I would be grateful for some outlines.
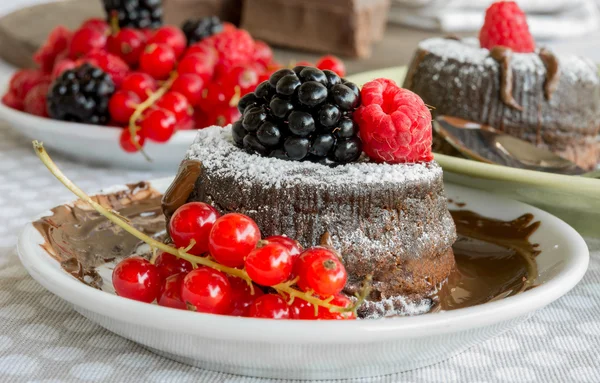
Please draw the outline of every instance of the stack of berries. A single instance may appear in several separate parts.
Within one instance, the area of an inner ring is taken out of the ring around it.
[[[250,217],[237,213],[231,213],[220,216],[215,208],[205,203],[194,202],[183,205],[175,212],[168,226],[174,248],[185,249],[185,257],[161,251],[153,261],[137,256],[122,259],[113,270],[113,285],[118,296],[149,303],[156,301],[160,306],[216,314],[277,319],[355,319],[351,300],[341,292],[347,280],[347,273],[336,252],[328,247],[315,247],[305,250],[295,241],[285,236],[274,236],[262,239],[258,226]],[[215,262],[214,267],[198,265],[194,260],[209,259]]]
[[[34,115],[67,121],[123,127],[120,144],[126,152],[136,152],[142,148],[146,139],[160,143],[168,141],[175,131],[218,125],[225,126],[237,120],[240,116],[237,105],[240,98],[255,89],[256,85],[282,66],[273,61],[271,47],[260,41],[255,41],[247,32],[213,17],[187,21],[182,28],[160,25],[161,10],[151,2],[139,0],[140,6],[133,10],[118,2],[106,0],[107,20],[97,19],[86,20],[75,32],[59,26],[51,32],[46,42],[33,57],[39,68],[19,70],[11,80],[9,90],[1,100],[5,105]],[[343,64],[335,58],[325,57],[322,62],[324,66],[334,66],[343,72]]]

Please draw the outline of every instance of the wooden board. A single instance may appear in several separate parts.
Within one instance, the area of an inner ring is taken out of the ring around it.
[[[83,20],[92,17],[105,17],[99,0],[64,0],[56,2],[38,5],[22,9],[0,18],[0,57],[12,64],[19,67],[28,67],[33,66],[32,56],[35,51],[45,40],[50,30],[57,25],[61,24],[73,29],[77,28]],[[408,64],[419,41],[440,34],[406,28],[390,24],[387,28],[384,39],[375,46],[371,57],[364,59],[345,59],[349,74],[368,70]],[[275,49],[275,58],[285,65],[294,61],[306,60],[314,62],[321,54],[317,54],[285,49]]]

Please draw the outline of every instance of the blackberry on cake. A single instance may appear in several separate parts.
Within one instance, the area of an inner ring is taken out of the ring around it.
[[[162,0],[103,0],[104,7],[107,15],[107,20],[110,24],[113,16],[117,18],[119,27],[129,27],[141,29],[144,28],[158,28],[163,24],[162,19],[163,15]]]
[[[223,25],[218,16],[210,16],[194,20],[195,19],[186,20],[183,24],[181,28],[187,39],[189,45],[193,44],[213,35],[214,35],[223,31]]]
[[[51,118],[68,121],[105,125],[109,120],[109,101],[116,88],[110,76],[102,70],[89,64],[84,64],[74,69],[66,71],[52,83],[47,97],[48,111]]]
[[[356,161],[362,153],[362,146],[357,129],[352,119],[353,113],[360,104],[360,94],[356,85],[341,78],[333,71],[306,66],[298,66],[292,69],[281,69],[273,73],[268,80],[259,84],[253,93],[249,93],[240,99],[238,108],[243,117],[233,125],[232,130],[235,144],[249,152],[267,156],[291,160],[308,160],[316,162],[345,163]]]

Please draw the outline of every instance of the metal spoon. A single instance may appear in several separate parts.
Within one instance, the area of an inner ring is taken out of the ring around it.
[[[468,158],[487,163],[538,171],[567,175],[577,175],[585,177],[600,178],[600,170],[589,172],[569,160],[563,158],[545,149],[539,148],[521,139],[508,135],[489,126],[449,116],[438,116],[433,123],[434,130],[453,147]]]

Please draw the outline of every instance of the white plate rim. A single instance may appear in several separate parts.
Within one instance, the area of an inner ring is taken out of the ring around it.
[[[565,261],[563,270],[540,286],[513,297],[468,308],[420,316],[373,320],[345,321],[277,321],[261,319],[232,317],[183,311],[129,300],[93,288],[83,284],[57,267],[39,267],[45,262],[54,261],[42,248],[43,239],[31,223],[27,224],[19,238],[17,248],[21,261],[30,274],[47,289],[70,303],[101,315],[116,316],[123,321],[157,329],[167,329],[215,339],[276,343],[307,344],[382,342],[458,332],[491,325],[529,314],[564,295],[576,285],[586,272],[589,260],[589,251],[583,238],[572,228],[561,220],[539,209],[523,203],[490,195],[494,200],[519,206],[525,212],[531,212],[538,220],[556,227],[569,239],[569,256]],[[452,184],[452,188],[479,198],[487,194]],[[151,181],[151,184],[169,183],[170,177]]]

